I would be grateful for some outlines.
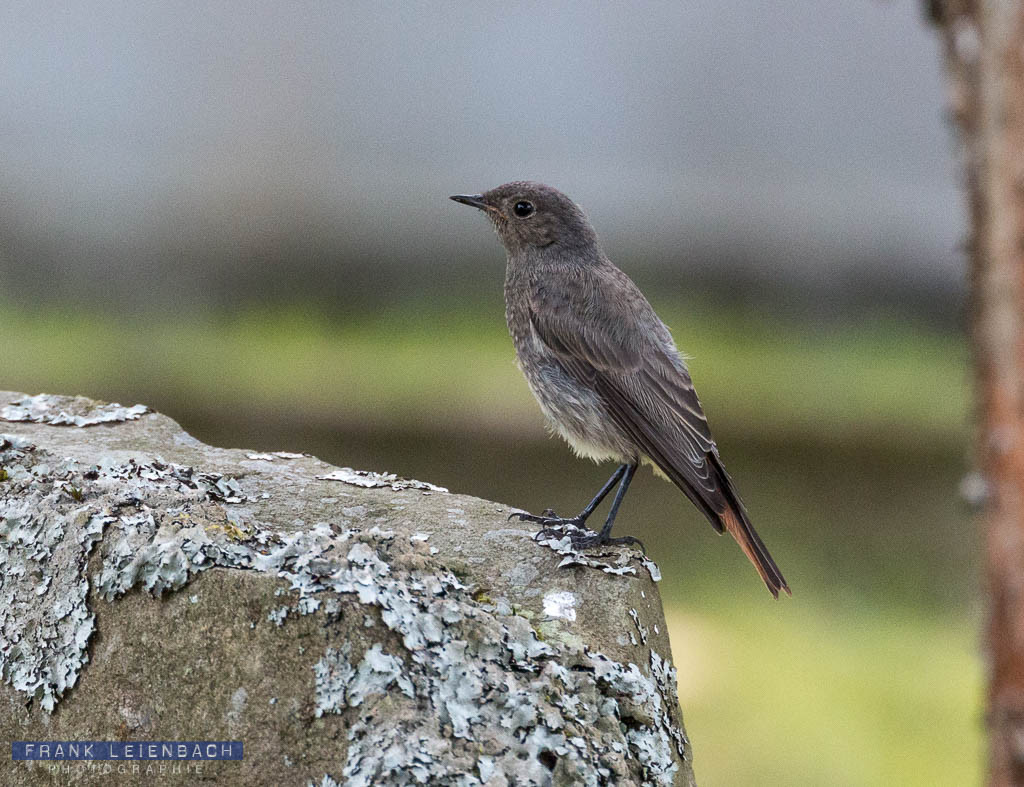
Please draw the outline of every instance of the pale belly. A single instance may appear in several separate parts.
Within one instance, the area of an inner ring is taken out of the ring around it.
[[[564,439],[577,455],[597,461],[635,462],[640,457],[630,441],[614,424],[598,396],[577,383],[557,364],[527,350],[527,358],[522,351],[517,353],[519,365],[552,431]]]
[[[529,288],[524,281],[506,280],[506,318],[516,352],[518,364],[539,404],[551,430],[563,438],[579,456],[599,461],[636,462],[640,458],[635,446],[615,425],[598,395],[570,376],[537,334],[531,322],[526,294]]]

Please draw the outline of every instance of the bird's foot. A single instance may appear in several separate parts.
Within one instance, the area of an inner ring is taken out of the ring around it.
[[[541,516],[525,513],[517,513],[510,516],[525,521],[535,522],[545,526],[534,535],[534,540],[556,539],[560,540],[568,535],[571,548],[577,551],[606,546],[621,546],[636,545],[646,554],[645,548],[640,540],[633,536],[612,537],[606,532],[597,533],[586,528],[584,519],[580,517],[566,518],[559,517],[550,509],[546,509]]]
[[[515,518],[521,521],[531,521],[545,526],[533,536],[535,541],[547,539],[561,539],[568,536],[573,550],[582,550],[606,546],[622,546],[637,545],[646,554],[645,547],[639,539],[631,536],[611,537],[609,532],[598,533],[588,529],[585,524],[585,517],[579,516],[569,518],[559,517],[551,508],[543,510],[542,515],[536,515],[525,512],[515,512],[508,517],[509,520]]]

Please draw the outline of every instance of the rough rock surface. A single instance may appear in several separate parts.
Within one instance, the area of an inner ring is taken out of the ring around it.
[[[565,541],[532,542],[531,532],[506,522],[512,508],[392,476],[335,468],[307,455],[220,449],[199,443],[169,419],[139,406],[106,405],[86,399],[0,392],[0,723],[4,740],[242,740],[246,750],[243,762],[213,762],[174,771],[156,762],[133,766],[71,763],[55,773],[47,763],[5,764],[2,784],[133,783],[152,774],[162,783],[317,785],[692,785],[691,748],[682,726],[654,565],[631,549],[576,556]]]

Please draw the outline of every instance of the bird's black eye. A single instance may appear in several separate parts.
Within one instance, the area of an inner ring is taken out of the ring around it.
[[[535,209],[532,203],[527,201],[520,201],[515,204],[513,210],[517,217],[525,218],[534,213]]]

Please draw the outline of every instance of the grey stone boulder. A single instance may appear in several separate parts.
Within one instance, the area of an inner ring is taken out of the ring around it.
[[[308,455],[223,449],[201,444],[171,420],[142,406],[124,407],[78,398],[0,392],[0,726],[5,740],[239,740],[246,747],[242,762],[6,762],[0,783],[18,785],[140,781],[149,776],[167,784],[209,781],[232,785],[693,785],[690,746],[683,729],[655,565],[631,548],[576,554],[565,539],[532,540],[533,531],[507,522],[513,508],[385,474],[333,467]]]

